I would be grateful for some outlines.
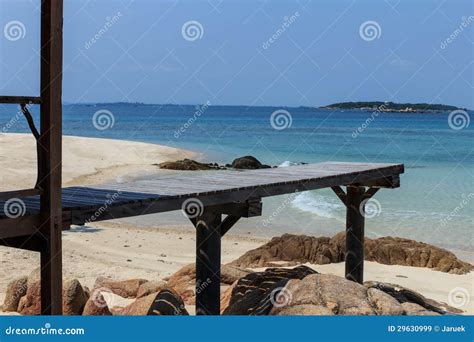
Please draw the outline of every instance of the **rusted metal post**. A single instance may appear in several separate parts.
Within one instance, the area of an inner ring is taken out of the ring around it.
[[[363,204],[365,188],[356,186],[347,186],[347,193],[346,238],[345,271],[345,278],[363,284],[364,253],[364,225]]]
[[[63,0],[42,0],[41,5],[41,79],[40,83],[41,91],[41,110],[39,147],[40,146],[38,159],[39,167],[38,185],[42,190],[40,202],[41,227],[40,232],[45,241],[41,253],[41,315],[62,315],[62,244],[61,240],[62,224],[61,192],[62,150],[62,57],[63,53],[62,42],[63,10]]]

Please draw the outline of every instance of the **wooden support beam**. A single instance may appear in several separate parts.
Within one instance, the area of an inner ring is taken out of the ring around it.
[[[210,208],[204,208],[201,215],[192,220],[196,228],[196,315],[220,315],[220,278],[221,256],[221,234],[220,230],[221,222],[221,215]]]
[[[41,99],[40,97],[26,96],[0,96],[0,103],[7,104],[39,104],[41,103]]]
[[[248,218],[250,217],[261,216],[262,212],[262,203],[260,198],[256,199],[248,200],[244,202],[236,202],[221,204],[211,207],[217,212],[227,215],[242,217]]]
[[[223,221],[220,227],[221,237],[225,235],[240,219],[241,217],[238,216],[228,215]]]
[[[367,200],[371,198],[377,193],[380,188],[370,188],[364,193],[363,198],[365,200]]]
[[[355,187],[349,186],[347,189],[347,204],[346,227],[346,243],[345,266],[345,278],[363,284],[364,252],[364,220],[362,204],[365,190],[363,187]]]
[[[381,178],[378,179],[351,184],[351,185],[356,186],[364,186],[374,188],[391,188],[389,189],[401,187],[400,186],[400,176],[398,175],[395,175],[391,176],[385,176]]]
[[[62,244],[61,240],[62,224],[61,190],[62,124],[62,37],[63,15],[63,0],[41,0],[41,85],[41,110],[39,148],[39,169],[38,186],[43,192],[40,199],[40,214],[42,219],[41,232],[44,237],[44,244],[41,253],[41,315],[62,315]]]
[[[345,206],[347,206],[347,198],[346,194],[343,189],[339,186],[334,186],[330,188],[333,190],[334,194],[335,193]]]

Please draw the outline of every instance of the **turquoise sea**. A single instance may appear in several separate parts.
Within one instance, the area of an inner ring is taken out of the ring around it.
[[[381,190],[375,197],[379,206],[373,218],[367,219],[366,228],[368,237],[400,236],[436,244],[466,254],[473,249],[474,207],[474,124],[469,125],[473,112],[458,113],[456,117],[449,118],[449,113],[382,113],[367,111],[336,111],[307,108],[251,107],[243,106],[110,104],[80,105],[64,105],[64,134],[70,135],[131,140],[169,145],[200,152],[203,160],[227,163],[240,156],[253,155],[266,164],[285,166],[301,162],[348,161],[405,163],[405,173],[401,179],[401,188],[393,190]],[[289,199],[283,196],[264,200],[264,216],[240,222],[234,231],[271,236],[287,232],[317,235],[331,235],[344,229],[345,210],[335,195],[329,190],[303,193]],[[16,106],[1,106],[0,111],[0,125],[4,132],[26,132],[27,127],[24,119],[13,120],[17,111]],[[153,225],[187,222],[182,215],[165,215],[145,217],[139,224]],[[283,213],[268,221],[273,212],[284,205]],[[100,110],[101,117],[92,118]]]

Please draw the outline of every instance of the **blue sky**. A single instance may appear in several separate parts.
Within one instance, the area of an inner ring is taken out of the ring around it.
[[[65,0],[64,45],[64,86],[63,101],[68,102],[131,102],[192,104],[203,103],[238,105],[315,106],[344,101],[372,100],[411,102],[443,103],[472,108],[474,79],[473,52],[474,13],[472,1],[385,0],[361,1],[234,1],[199,1],[103,0],[99,1]],[[38,0],[0,0],[0,92],[4,95],[36,95],[39,91],[39,23]],[[183,24],[197,21],[198,38],[183,35]],[[9,30],[16,22],[21,22],[19,36]],[[376,35],[370,37],[370,27],[374,28]],[[369,25],[367,33],[360,28]]]

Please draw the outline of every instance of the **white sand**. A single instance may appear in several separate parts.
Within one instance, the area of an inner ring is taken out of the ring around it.
[[[63,255],[64,275],[65,279],[76,278],[83,284],[90,287],[98,276],[108,276],[118,279],[143,278],[150,280],[160,279],[171,274],[184,265],[194,261],[195,235],[192,225],[171,227],[139,228],[124,224],[118,220],[99,223],[90,228],[76,227],[69,231],[63,233]],[[64,185],[90,184],[113,180],[120,176],[146,171],[156,172],[156,167],[151,164],[193,156],[190,152],[162,146],[123,141],[72,137],[64,137]],[[449,293],[455,293],[461,296],[456,299],[465,304],[459,308],[470,314],[474,314],[474,273],[463,275],[454,275],[423,268],[384,265],[366,261],[365,280],[376,280],[398,284],[419,292],[429,298],[452,304]],[[28,135],[12,134],[4,135],[0,134],[0,159],[2,167],[0,185],[1,191],[29,187],[34,184],[36,172],[34,140]],[[2,301],[9,281],[23,275],[28,275],[31,271],[39,266],[39,254],[0,246],[0,302]],[[228,262],[266,242],[264,238],[228,235],[223,240],[223,263]],[[313,265],[315,269],[322,273],[331,273],[343,276],[345,266],[341,263],[328,265]],[[469,296],[463,298],[465,290]]]

